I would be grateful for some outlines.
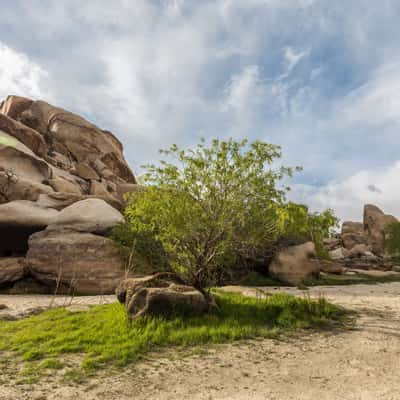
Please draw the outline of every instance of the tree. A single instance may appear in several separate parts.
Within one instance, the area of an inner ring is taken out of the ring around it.
[[[220,274],[248,260],[266,264],[266,260],[273,254],[281,237],[296,238],[301,241],[313,240],[322,245],[322,239],[329,235],[330,229],[337,221],[330,209],[322,213],[310,214],[306,206],[288,202],[285,195],[289,189],[282,184],[283,180],[301,168],[274,167],[281,154],[279,146],[257,141],[250,143],[245,140],[238,142],[231,139],[227,141],[213,140],[208,147],[203,139],[194,149],[182,150],[174,144],[170,149],[159,151],[164,156],[172,158],[174,162],[160,161],[160,165],[147,165],[142,189],[131,194],[125,212],[128,223],[119,235],[124,244],[133,243],[134,249],[150,260],[162,260],[188,284],[193,285],[210,299],[206,288],[215,284]]]
[[[279,210],[284,206],[286,189],[277,187],[277,183],[294,171],[290,168],[282,167],[275,169],[270,168],[271,164],[281,156],[280,147],[258,141],[250,144],[245,140],[238,142],[231,140],[226,141],[213,140],[209,147],[202,141],[195,149],[181,150],[175,145],[168,150],[162,150],[161,154],[175,158],[175,162],[171,163],[164,160],[158,165],[148,165],[144,180],[147,184],[146,189],[133,194],[126,211],[131,231],[141,237],[149,235],[162,245],[170,267],[187,282],[204,292],[204,288],[214,283],[220,267],[233,265],[239,257],[252,257],[262,248],[270,247],[280,235],[279,218]]]

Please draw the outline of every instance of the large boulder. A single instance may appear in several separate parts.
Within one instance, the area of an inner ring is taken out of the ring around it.
[[[273,259],[269,267],[269,271],[270,275],[285,283],[292,285],[297,285],[319,274],[319,270],[318,263],[310,262],[310,259],[316,257],[315,243],[309,242],[303,244],[289,247],[282,249],[278,253]]]
[[[76,160],[74,168],[75,173],[85,179],[96,179],[104,176],[108,172],[108,179],[112,178],[117,181],[131,183],[135,183],[136,181],[123,156],[123,149],[121,143],[109,132],[101,129],[77,115],[42,101],[34,101],[30,107],[19,114],[16,118],[44,135],[51,137],[51,144],[50,149],[55,153],[60,153],[71,159]]]
[[[124,222],[124,218],[120,212],[108,204],[103,200],[94,198],[79,201],[65,208],[57,215],[49,229],[59,229],[60,227],[67,228],[77,231],[94,233],[96,234],[105,235],[108,233],[117,225]]]
[[[351,250],[355,245],[360,244],[367,244],[367,238],[364,231],[364,227],[363,223],[348,221],[346,221],[342,224],[341,237],[343,245],[347,250]]]
[[[0,113],[1,113],[14,119],[23,112],[29,108],[33,104],[33,100],[26,98],[18,96],[10,95],[5,100],[0,103]]]
[[[110,283],[115,277],[121,278],[119,268],[111,266],[109,278],[106,266],[94,260],[93,252],[102,254],[99,249],[104,243],[106,255],[104,261],[116,266],[121,263],[119,256],[111,252],[112,242],[96,235],[106,235],[117,224],[124,221],[119,211],[125,206],[124,193],[136,185],[136,180],[124,158],[122,145],[110,132],[102,130],[79,116],[41,101],[36,101],[16,96],[9,96],[0,105],[0,257],[23,256],[28,250],[28,240],[31,235],[47,228],[46,236],[53,244],[54,259],[44,251],[43,260],[48,256],[49,268],[57,270],[62,259],[70,260],[72,250],[63,245],[62,232],[68,232],[66,240],[79,243],[77,252],[83,263],[75,262],[76,266],[88,269],[88,277],[84,269],[79,275],[82,282],[78,288],[100,294],[114,285]],[[34,271],[51,289],[55,277],[42,266]],[[36,236],[33,241],[34,247],[30,255],[35,254],[33,263],[40,259],[35,252],[39,248],[46,249],[45,239],[40,240]],[[18,281],[19,287],[36,287],[37,283],[31,276]],[[61,285],[68,285],[65,281],[71,278],[70,273]],[[93,282],[99,273],[99,283]],[[31,279],[34,284],[28,283],[26,279]],[[10,284],[13,278],[9,272]],[[78,236],[85,233],[90,236]]]
[[[40,157],[44,157],[47,152],[47,146],[45,141],[39,133],[23,124],[16,121],[9,117],[5,115],[0,113],[0,130],[4,132],[17,139],[26,146],[33,152]]]
[[[376,254],[384,254],[385,234],[385,229],[389,224],[394,223],[399,221],[393,216],[385,214],[381,209],[374,205],[369,204],[364,206],[364,229],[367,235],[368,243],[372,250]]]
[[[9,284],[22,279],[26,275],[25,260],[23,257],[10,257],[6,258],[0,258],[0,287],[4,285],[9,285]]]
[[[39,206],[34,202],[22,200],[18,200],[0,205],[0,256],[22,255],[25,254],[28,248],[28,239],[31,234],[44,229],[55,220],[59,211],[49,208],[43,208]]]
[[[130,319],[134,319],[144,316],[155,316],[170,317],[177,314],[182,315],[201,315],[209,310],[210,305],[203,294],[191,286],[186,286],[182,284],[171,274],[157,274],[155,275],[138,278],[128,278],[121,282],[116,291],[117,296],[120,302],[124,304]]]
[[[126,276],[118,248],[111,239],[88,233],[78,232],[66,229],[46,230],[32,235],[29,240],[29,250],[26,257],[26,263],[32,276],[37,280],[52,288],[59,286],[71,287],[75,293],[88,294],[109,294],[114,292],[119,282]]]

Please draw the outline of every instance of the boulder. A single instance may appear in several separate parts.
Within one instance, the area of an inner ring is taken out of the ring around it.
[[[99,129],[99,128],[77,115],[57,107],[55,107],[43,101],[34,101],[28,109],[16,117],[27,125],[38,131],[44,135],[50,136],[53,146],[58,145],[57,149],[63,148],[66,155],[77,161],[76,162],[75,170],[82,168],[81,172],[86,176],[90,168],[90,175],[97,174],[93,165],[97,160],[101,161],[121,182],[136,183],[135,177],[129,168],[123,156],[123,149],[121,143],[110,132]]]
[[[26,257],[26,263],[32,276],[37,280],[54,289],[58,284],[72,288],[76,294],[110,294],[114,292],[119,282],[126,277],[119,249],[111,239],[88,233],[78,232],[66,229],[47,230],[33,234],[29,240],[29,250]]]
[[[343,247],[340,247],[336,249],[328,252],[329,256],[332,260],[338,261],[336,260],[342,260],[347,257],[348,257],[349,253],[349,251]]]
[[[154,316],[171,317],[177,314],[182,315],[200,315],[205,313],[209,310],[210,306],[203,294],[193,287],[176,283],[170,274],[157,274],[152,276],[139,278],[129,278],[121,282],[116,291],[117,296],[120,302],[125,304],[126,309],[130,319],[135,319],[144,316]]]
[[[269,267],[269,273],[274,277],[285,283],[292,285],[296,285],[300,284],[304,281],[318,275],[319,273],[319,268],[317,263],[309,263],[310,259],[316,256],[315,245],[311,241],[303,244],[289,247],[282,249],[273,259]]]
[[[348,256],[351,257],[355,258],[356,257],[368,256],[372,256],[374,255],[370,252],[370,248],[365,244],[357,244],[349,251]]]
[[[318,267],[320,271],[326,273],[339,275],[344,273],[347,269],[342,265],[336,262],[330,261],[329,260],[311,259],[310,261],[311,263],[315,263],[318,265],[315,269],[316,271]]]
[[[323,243],[324,247],[327,251],[331,251],[341,246],[342,243],[340,238],[336,238],[334,237],[332,238],[327,238],[323,240]]]
[[[49,208],[53,208],[57,210],[62,210],[70,205],[82,200],[90,199],[99,198],[103,200],[116,209],[121,210],[123,209],[123,204],[115,199],[113,198],[107,198],[99,196],[87,195],[81,195],[74,193],[56,192],[52,192],[54,193],[40,194],[36,202],[36,203],[42,207]]]
[[[29,108],[33,104],[33,100],[26,98],[18,96],[10,95],[4,101],[0,103],[0,113],[1,113],[9,117],[14,119],[23,112]]]
[[[93,198],[79,201],[63,209],[54,220],[49,228],[50,229],[68,228],[72,230],[83,232],[89,232],[104,235],[108,233],[117,225],[124,222],[124,218],[121,213],[101,199]]]
[[[30,200],[35,201],[41,193],[46,193],[53,192],[52,188],[44,184],[45,181],[51,178],[52,171],[48,164],[37,156],[27,147],[22,143],[5,132],[0,131],[0,203],[15,200]]]
[[[45,141],[39,133],[32,129],[20,123],[5,115],[0,113],[0,130],[4,132],[17,139],[26,146],[34,153],[40,157],[44,157],[47,152],[47,146]]]
[[[396,265],[392,267],[392,271],[399,273],[400,273],[400,266]]]
[[[343,243],[343,247],[349,250],[358,244],[367,244],[367,238],[364,232],[364,226],[362,223],[356,222],[347,221],[343,223],[341,233],[341,238]]]
[[[0,205],[0,256],[22,255],[26,253],[28,240],[29,236],[36,232],[44,229],[53,222],[58,214],[57,210],[46,208],[42,208],[32,201],[18,200]]]
[[[52,187],[55,192],[70,193],[78,194],[78,195],[82,194],[81,188],[78,183],[71,180],[69,180],[59,176],[58,176],[53,179],[48,180],[48,184]]]
[[[364,206],[364,229],[366,233],[369,246],[371,247],[373,253],[378,254],[384,254],[385,234],[385,230],[386,226],[392,223],[399,222],[394,216],[385,214],[381,209],[374,205],[369,204]]]
[[[26,270],[23,257],[8,257],[6,258],[0,258],[0,286],[9,285],[9,284],[22,279],[26,274]]]

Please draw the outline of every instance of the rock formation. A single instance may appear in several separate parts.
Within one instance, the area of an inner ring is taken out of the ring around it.
[[[312,278],[314,276],[319,274],[319,267],[317,263],[311,262],[311,259],[316,257],[315,243],[309,242],[302,244],[285,248],[278,252],[272,261],[269,267],[269,271],[270,275],[285,283],[292,285],[297,285],[308,279]]]
[[[367,270],[371,269],[390,270],[393,265],[390,257],[385,252],[384,244],[385,240],[385,228],[388,224],[399,221],[394,216],[388,215],[374,205],[366,204],[364,208],[363,222],[355,222],[347,221],[343,223],[341,233],[335,238],[325,240],[324,244],[332,260],[347,268],[360,269]]]
[[[183,285],[173,274],[167,273],[161,273],[150,276],[138,278],[129,278],[121,282],[116,290],[116,294],[120,302],[124,304],[130,319],[135,319],[139,317],[148,315],[168,317],[176,314],[195,315],[200,315],[208,311],[210,306],[203,294],[193,287]]]
[[[46,103],[16,96],[9,96],[0,105],[0,287],[16,288],[43,285],[44,289],[51,291],[56,287],[67,288],[89,293],[109,293],[113,291],[124,274],[116,246],[106,236],[115,225],[123,221],[120,211],[124,205],[124,193],[135,190],[136,180],[124,158],[122,144],[109,132],[101,129],[77,115]]]

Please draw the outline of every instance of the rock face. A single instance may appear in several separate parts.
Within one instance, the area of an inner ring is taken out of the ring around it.
[[[57,281],[62,285],[72,286],[78,291],[92,293],[108,293],[114,290],[120,279],[124,276],[118,254],[111,241],[105,237],[115,225],[124,221],[120,211],[124,205],[124,193],[136,190],[136,180],[124,158],[122,145],[110,132],[102,130],[79,116],[44,102],[10,95],[0,106],[0,285],[14,284],[15,288],[43,286],[53,290]],[[21,275],[20,258],[10,259],[10,257],[22,257],[29,253],[24,261],[24,273]],[[63,276],[58,280],[59,267],[63,264]]]
[[[318,263],[309,262],[311,259],[316,256],[315,246],[311,241],[304,244],[288,247],[280,251],[273,259],[269,267],[269,273],[274,277],[285,283],[292,285],[297,285],[319,273],[319,268]]]
[[[12,258],[0,258],[0,287],[15,282],[24,278],[26,271],[25,269],[24,258],[10,257]]]
[[[54,287],[58,284],[63,288],[67,287],[72,288],[75,293],[88,294],[108,294],[113,293],[119,281],[125,277],[122,263],[118,249],[112,240],[90,233],[83,233],[70,230],[62,229],[58,230],[47,230],[33,234],[29,240],[29,250],[26,257],[26,262],[33,277],[47,286]]]
[[[144,315],[169,317],[176,314],[193,315],[201,315],[209,310],[209,305],[202,293],[190,286],[186,286],[176,282],[176,279],[170,274],[161,273],[155,275],[139,278],[133,278],[127,279],[121,282],[116,291],[117,297],[121,303],[125,304],[130,319],[135,319]]]
[[[365,234],[364,229],[363,223],[345,221],[342,226],[341,238],[343,243],[343,247],[348,250],[352,249],[355,245],[360,244],[367,244],[367,238]]]
[[[23,200],[18,200],[0,205],[0,256],[10,256],[23,255],[27,252],[28,237],[35,232],[45,229],[47,225],[51,224],[56,218],[58,211],[53,209],[43,208],[39,206],[34,202]]]
[[[384,247],[385,241],[385,229],[388,224],[399,221],[393,216],[388,215],[376,206],[372,205],[365,205],[364,212],[363,222],[355,222],[347,221],[343,223],[341,234],[334,238],[330,239],[324,241],[324,245],[332,260],[333,260],[344,268],[363,270],[378,270],[389,271],[393,266],[390,256],[386,255]]]
[[[105,202],[104,200],[92,198],[77,202],[63,209],[52,222],[48,229],[70,228],[76,231],[94,233],[102,235],[106,235],[108,233],[118,224],[124,222],[124,218],[120,212]]]
[[[384,254],[385,227],[391,223],[398,222],[398,221],[394,216],[385,214],[382,210],[375,206],[369,204],[364,207],[364,229],[367,235],[368,239],[368,243],[374,253],[379,254]]]

